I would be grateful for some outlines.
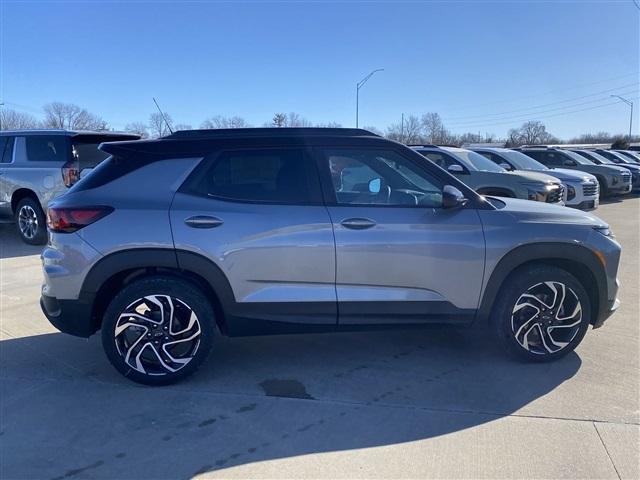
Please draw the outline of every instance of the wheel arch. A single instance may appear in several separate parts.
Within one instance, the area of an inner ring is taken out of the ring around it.
[[[202,255],[170,249],[159,248],[155,249],[137,249],[111,253],[101,259],[91,268],[82,285],[81,297],[92,300],[91,317],[91,328],[94,333],[101,328],[102,317],[109,303],[117,291],[136,280],[153,276],[173,276],[190,282],[202,290],[211,303],[214,310],[217,329],[223,333],[227,332],[226,314],[234,299],[231,287],[226,277],[216,264]]]
[[[604,267],[596,255],[589,249],[581,245],[575,245],[556,242],[547,242],[531,245],[523,245],[515,248],[502,257],[491,273],[483,294],[476,319],[483,321],[490,320],[494,305],[501,289],[507,279],[514,273],[533,265],[549,265],[562,268],[576,277],[586,289],[591,302],[591,316],[590,323],[594,324],[602,309],[606,309],[607,301],[606,295],[607,287],[607,281]]]
[[[28,188],[19,188],[14,191],[11,197],[11,211],[15,214],[18,203],[23,199],[28,197],[34,200],[39,204],[41,209],[44,211],[40,202],[40,200],[35,191]]]

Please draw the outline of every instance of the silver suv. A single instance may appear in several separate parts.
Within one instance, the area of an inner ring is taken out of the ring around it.
[[[64,192],[83,175],[108,156],[97,149],[99,143],[109,141],[139,139],[138,135],[103,132],[83,132],[64,130],[16,130],[0,132],[0,217],[14,220],[23,241],[30,244],[44,244],[47,240],[46,222],[44,211],[51,200]]]
[[[618,306],[616,277],[621,249],[604,222],[587,213],[554,205],[517,199],[482,197],[445,171],[403,145],[358,129],[309,129],[287,128],[179,132],[157,140],[107,143],[99,147],[111,156],[49,207],[50,244],[41,253],[45,278],[40,305],[48,318],[61,331],[86,338],[101,329],[103,348],[115,368],[128,378],[145,384],[167,384],[191,374],[206,358],[216,334],[231,336],[389,328],[445,323],[463,325],[487,321],[506,350],[526,360],[545,361],[561,357],[577,347],[589,326],[599,327]]]

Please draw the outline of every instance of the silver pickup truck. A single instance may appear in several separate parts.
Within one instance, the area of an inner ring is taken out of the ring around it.
[[[45,212],[48,204],[52,199],[62,194],[80,178],[108,156],[96,147],[103,142],[139,139],[138,135],[110,132],[99,132],[60,130],[46,129],[48,130],[20,130],[0,132],[0,217],[15,220],[21,238],[28,244],[43,244],[47,241],[46,218]]]

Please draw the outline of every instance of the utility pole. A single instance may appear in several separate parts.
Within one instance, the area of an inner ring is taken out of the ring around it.
[[[376,69],[371,72],[360,81],[356,84],[356,128],[360,127],[359,126],[359,92],[360,88],[377,72],[385,70],[383,69]]]
[[[401,120],[401,136],[400,141],[403,142],[404,140],[404,113],[402,113]]]
[[[610,97],[618,98],[621,101],[630,106],[630,110],[629,131],[629,142],[631,142],[632,134],[633,111],[633,101],[629,100],[618,95],[610,95]]]

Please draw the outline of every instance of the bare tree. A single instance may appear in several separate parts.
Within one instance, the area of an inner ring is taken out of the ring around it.
[[[272,120],[272,124],[271,125],[277,128],[279,128],[287,126],[287,118],[286,114],[282,113],[276,113],[273,118]]]
[[[455,142],[455,136],[450,133],[445,127],[439,114],[431,111],[430,113],[424,114],[421,119],[425,141],[434,144],[450,144]]]
[[[384,136],[384,133],[379,129],[373,126],[366,126],[361,128],[363,128],[363,129],[375,134],[375,135]]]
[[[151,114],[150,113],[148,125],[150,136],[154,138],[159,137],[165,136],[170,134],[170,129],[167,124],[167,123],[171,126],[173,125],[173,121],[169,114],[165,113],[164,116],[158,112],[155,112]]]
[[[176,131],[191,130],[193,129],[191,125],[189,124],[177,124],[174,126],[172,126],[173,130]]]
[[[3,130],[26,129],[33,129],[38,127],[38,120],[32,115],[9,109],[0,109],[0,129]]]
[[[43,128],[73,129],[76,130],[95,130],[99,131],[108,129],[107,123],[100,117],[87,111],[77,105],[59,102],[53,102],[44,106],[45,118],[42,123]]]
[[[201,125],[201,129],[210,129],[233,128],[246,128],[250,126],[245,120],[244,118],[238,116],[228,117],[218,115],[205,120]]]
[[[342,128],[342,126],[340,123],[331,121],[332,122],[323,123],[319,123],[315,125],[316,127],[325,128]]]
[[[510,129],[508,133],[508,138],[507,142],[508,146],[533,145],[550,143],[554,143],[558,142],[558,139],[548,132],[545,125],[539,121],[527,121],[519,129]]]
[[[124,130],[127,132],[134,133],[140,135],[143,139],[149,137],[149,132],[146,124],[142,122],[132,122],[127,124],[126,123]]]
[[[311,127],[312,123],[308,120],[297,113],[291,112],[287,115],[286,126],[289,127]]]

